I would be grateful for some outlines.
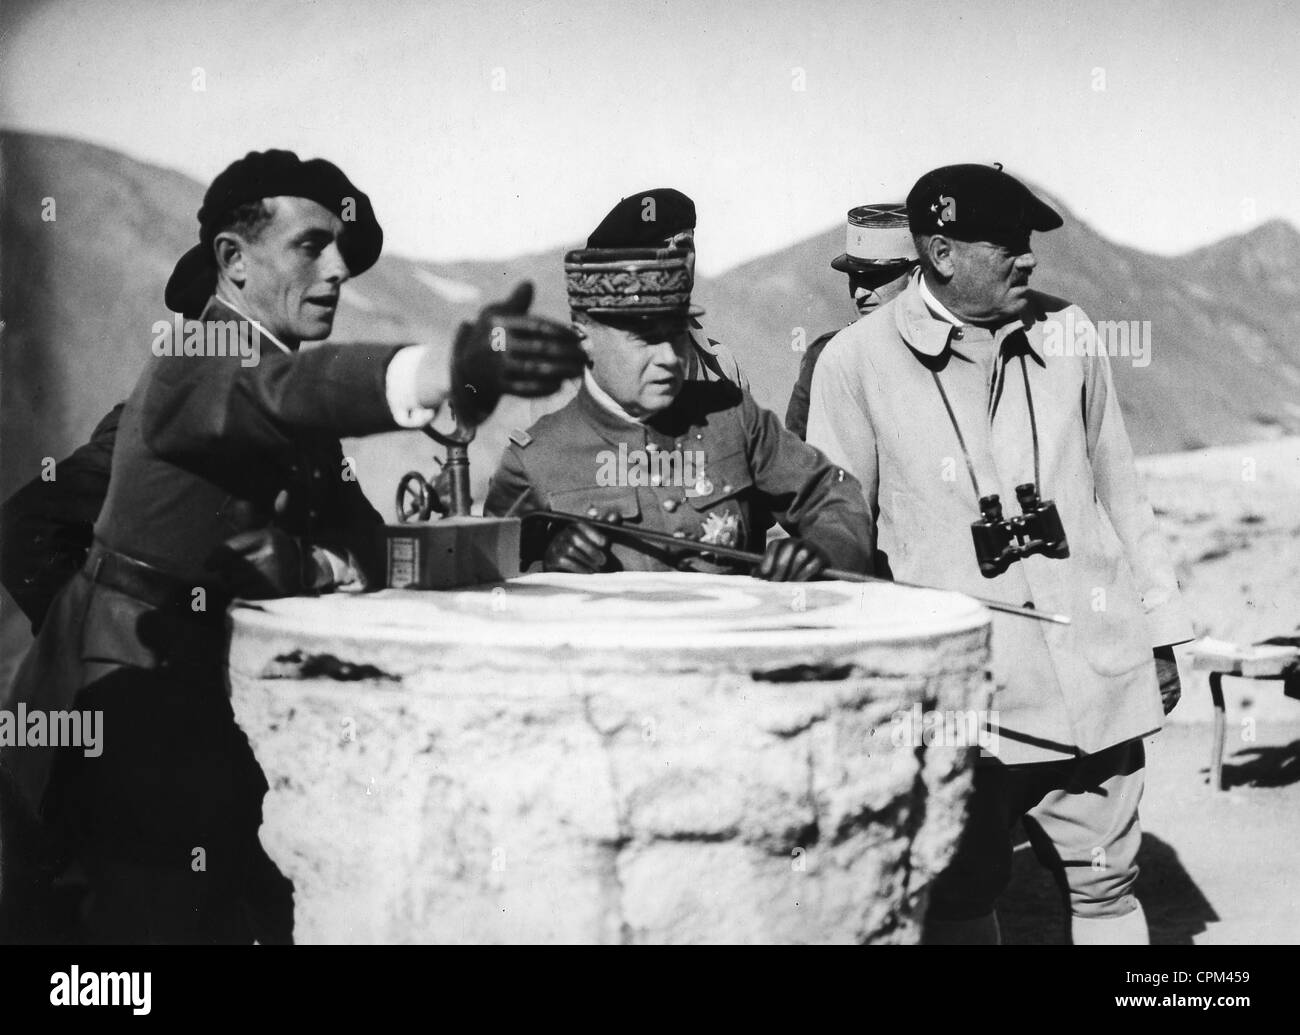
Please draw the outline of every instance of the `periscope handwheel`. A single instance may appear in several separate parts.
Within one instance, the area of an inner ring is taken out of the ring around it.
[[[428,521],[432,512],[433,495],[428,481],[418,472],[407,472],[399,482],[396,494],[396,510],[399,523],[408,523],[415,520]]]

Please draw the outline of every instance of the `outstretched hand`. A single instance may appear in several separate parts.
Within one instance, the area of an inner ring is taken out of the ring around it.
[[[451,398],[459,418],[468,426],[478,426],[492,413],[503,393],[532,398],[553,394],[565,380],[581,375],[587,358],[577,334],[566,324],[528,313],[533,299],[533,285],[527,281],[519,283],[507,299],[484,307],[474,322],[460,325],[453,345],[451,367]]]

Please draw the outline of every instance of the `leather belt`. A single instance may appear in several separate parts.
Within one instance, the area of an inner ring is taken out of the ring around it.
[[[83,572],[91,581],[117,590],[139,601],[160,609],[179,609],[199,617],[206,613],[223,613],[228,600],[223,590],[210,583],[195,582],[178,577],[147,563],[109,549],[96,540],[88,553]],[[193,590],[203,587],[206,597],[204,612],[192,612]]]

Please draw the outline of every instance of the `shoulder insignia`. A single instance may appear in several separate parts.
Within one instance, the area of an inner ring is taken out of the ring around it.
[[[522,448],[526,447],[533,441],[533,437],[526,431],[521,429],[512,429],[507,437],[516,445]]]

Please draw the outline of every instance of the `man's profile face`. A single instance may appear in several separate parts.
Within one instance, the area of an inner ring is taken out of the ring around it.
[[[905,267],[893,266],[875,270],[852,271],[848,273],[850,295],[860,316],[864,316],[874,311],[898,295],[906,286],[912,269],[910,265]]]
[[[342,283],[349,279],[350,273],[339,249],[339,239],[345,225],[339,216],[313,200],[283,196],[268,200],[275,214],[254,241],[243,241],[245,283],[241,291],[253,317],[288,345],[323,339],[331,333]]]
[[[999,235],[999,239],[971,242],[955,240],[951,241],[954,272],[949,286],[962,300],[963,315],[972,321],[993,323],[1010,320],[1022,312],[1028,301],[1028,282],[1036,263],[1030,245],[1030,234],[1028,230]]]
[[[641,418],[660,412],[670,406],[680,392],[685,379],[689,342],[687,318],[683,313],[637,317],[623,316],[587,316],[577,326],[587,338],[592,374],[597,384],[630,415]]]

